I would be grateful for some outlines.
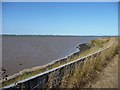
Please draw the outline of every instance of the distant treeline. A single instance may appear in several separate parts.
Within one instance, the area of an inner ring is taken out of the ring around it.
[[[4,34],[0,35],[1,36],[34,36],[47,37],[112,37],[112,35],[102,35],[104,36],[100,35],[23,35],[11,34]],[[113,36],[115,36],[114,34]],[[117,36],[117,35],[116,34],[116,36]]]

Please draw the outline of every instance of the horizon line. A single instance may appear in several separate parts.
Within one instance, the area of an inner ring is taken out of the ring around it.
[[[5,36],[120,36],[120,35],[64,35],[52,34],[0,34],[0,35]]]

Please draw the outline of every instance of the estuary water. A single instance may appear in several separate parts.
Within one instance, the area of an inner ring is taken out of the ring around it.
[[[6,70],[6,74],[9,76],[13,74],[17,73],[22,70],[24,69],[31,68],[36,66],[40,66],[51,62],[60,58],[62,58],[76,51],[77,50],[76,46],[82,43],[85,43],[93,39],[99,38],[97,37],[90,37],[69,36],[3,36],[2,39],[2,65],[5,70]]]

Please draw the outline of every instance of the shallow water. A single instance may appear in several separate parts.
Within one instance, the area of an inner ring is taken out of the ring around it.
[[[43,65],[55,60],[66,56],[76,51],[78,49],[76,48],[78,44],[88,42],[90,40],[98,38],[98,37],[64,37],[52,37],[30,36],[3,36],[2,41],[2,63],[3,67],[6,71],[6,73],[8,76],[18,72],[26,68],[31,68],[37,66]]]

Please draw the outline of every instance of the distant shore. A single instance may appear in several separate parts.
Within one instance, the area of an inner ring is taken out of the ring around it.
[[[0,34],[0,36],[35,36],[48,37],[117,37],[119,35],[35,35],[25,34],[27,35],[21,34]]]

